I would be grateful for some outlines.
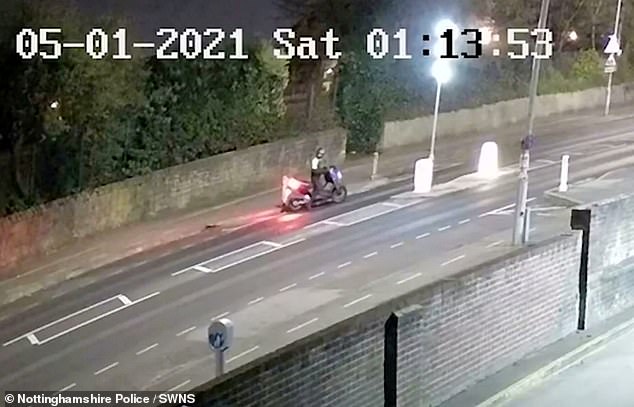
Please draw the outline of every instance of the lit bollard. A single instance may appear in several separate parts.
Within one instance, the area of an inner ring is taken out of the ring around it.
[[[490,141],[484,143],[481,148],[480,155],[478,163],[478,174],[482,177],[491,179],[497,177],[499,172],[498,155],[498,148],[497,143]]]
[[[371,180],[373,180],[376,178],[378,170],[379,154],[379,152],[374,152],[373,155],[373,163],[371,176]]]
[[[420,159],[415,163],[414,184],[414,193],[427,193],[431,191],[432,184],[433,180],[433,159]]]
[[[568,179],[569,159],[569,155],[563,155],[562,157],[560,178],[559,191],[560,192],[566,192],[568,189]]]

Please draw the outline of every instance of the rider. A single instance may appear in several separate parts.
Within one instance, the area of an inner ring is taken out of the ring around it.
[[[325,149],[319,146],[316,151],[314,156],[311,161],[311,180],[314,189],[317,193],[317,195],[320,195],[325,185],[324,181],[328,181],[328,175],[329,171],[327,163],[325,159]]]

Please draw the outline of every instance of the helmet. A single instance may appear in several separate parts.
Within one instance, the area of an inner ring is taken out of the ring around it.
[[[321,147],[318,147],[315,153],[315,156],[320,159],[324,157],[325,153],[325,149]]]

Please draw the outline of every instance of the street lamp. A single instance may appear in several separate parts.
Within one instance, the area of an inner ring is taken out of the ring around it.
[[[573,30],[574,31],[569,32],[568,35],[568,39],[571,41],[577,41],[578,37],[578,36],[577,32]]]
[[[434,158],[435,144],[437,129],[437,125],[439,113],[439,108],[442,85],[447,83],[451,80],[453,73],[450,65],[448,61],[444,59],[438,59],[432,64],[431,75],[435,78],[437,86],[436,87],[436,95],[434,112],[432,130],[430,152],[429,158],[433,162]]]

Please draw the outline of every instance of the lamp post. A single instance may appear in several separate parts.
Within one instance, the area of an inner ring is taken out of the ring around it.
[[[434,158],[437,129],[437,125],[439,113],[439,108],[442,85],[447,83],[451,80],[452,74],[450,65],[447,60],[439,59],[433,63],[431,72],[436,81],[436,94],[432,129],[430,151],[429,157],[433,163]]]

